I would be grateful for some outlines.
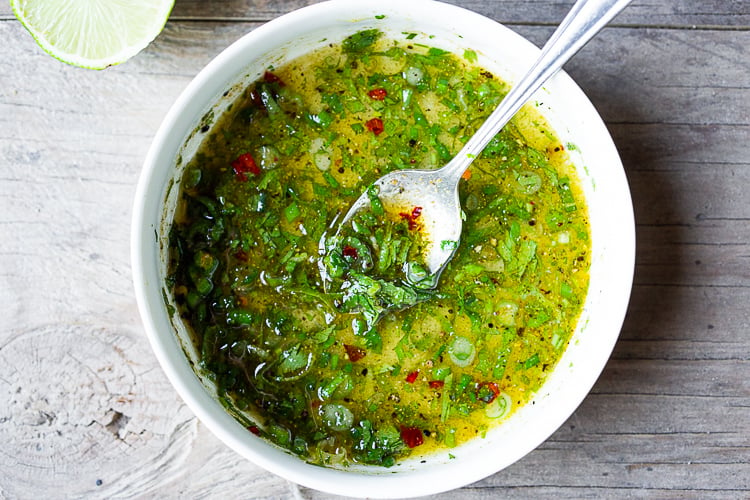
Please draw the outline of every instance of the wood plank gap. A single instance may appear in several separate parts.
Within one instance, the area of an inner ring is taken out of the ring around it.
[[[619,121],[609,120],[605,122],[609,126],[615,125],[620,126],[668,126],[691,127],[697,129],[701,129],[710,127],[723,128],[750,128],[750,123],[744,122],[733,123],[729,122],[703,122],[699,123],[691,122],[663,121]]]
[[[730,435],[741,434],[737,432],[722,431],[712,432],[669,431],[661,432],[636,432],[621,431],[617,432],[588,432],[587,435],[596,436],[613,436],[617,437],[622,436],[645,437],[660,436],[695,436],[697,437],[711,435]],[[576,436],[570,439],[551,438],[546,441],[549,443],[558,442],[562,443],[581,442],[581,436]],[[743,445],[742,448],[747,447]]]
[[[691,223],[640,223],[636,222],[636,227],[647,228],[668,228],[672,227],[689,228],[701,228],[705,227],[699,224]]]
[[[750,361],[750,358],[746,357],[704,357],[696,359],[697,358],[681,357],[638,357],[614,354],[610,358],[610,360],[628,362],[690,362],[712,364],[718,362],[728,361],[729,362],[743,362]]]
[[[750,31],[750,25],[723,25],[705,24],[701,25],[689,24],[682,25],[654,24],[613,23],[608,25],[606,29],[617,29],[640,30],[644,29],[655,30],[696,31],[712,31],[745,32]],[[169,18],[168,23],[178,22],[195,23],[266,23],[284,14],[278,16],[272,17],[224,17],[220,16],[212,17],[174,16]],[[506,26],[511,27],[547,27],[552,28],[557,27],[558,23],[548,22],[505,22],[497,20]],[[19,22],[14,15],[0,15],[0,22]]]
[[[655,24],[621,24],[617,23],[608,25],[606,29],[633,29],[638,30],[642,29],[688,31],[716,31],[745,32],[750,31],[750,26],[705,25],[677,25]],[[191,23],[265,23],[277,18],[232,17],[205,17],[201,18],[186,16],[174,16],[169,18],[168,23],[180,22]],[[501,20],[497,21],[508,27],[546,27],[553,28],[557,26],[557,23],[531,22],[504,22]],[[0,22],[19,22],[14,16],[10,15],[0,16]]]
[[[705,488],[675,488],[653,487],[645,485],[622,486],[610,485],[592,485],[580,486],[562,485],[558,483],[547,484],[541,483],[529,484],[499,485],[491,484],[486,486],[478,485],[463,487],[462,490],[476,490],[478,491],[491,490],[497,491],[505,489],[511,490],[524,488],[529,489],[533,489],[552,488],[560,490],[587,490],[591,489],[595,490],[612,491],[622,490],[623,491],[650,491],[689,492],[747,492],[747,489],[739,488],[723,488],[719,487]],[[615,462],[616,465],[624,465],[620,462]],[[685,462],[679,465],[687,465]]]
[[[615,23],[607,25],[606,29],[647,30],[699,31],[717,31],[740,32],[750,31],[750,26],[710,25],[712,24],[700,25],[678,25],[656,24],[644,24]],[[234,23],[232,22],[245,23],[263,23],[271,21],[276,18],[230,17],[203,17],[201,18],[189,16],[172,16],[168,22],[188,22],[192,23],[213,22]],[[500,19],[495,19],[506,27],[525,27],[554,28],[558,26],[558,23],[550,22],[521,22],[517,21],[509,22],[505,22]],[[8,20],[15,20],[15,17],[9,17]]]
[[[750,217],[717,217],[707,216],[703,214],[698,214],[696,217],[697,220],[702,221],[718,221],[741,222],[745,222],[750,221]]]
[[[731,168],[735,167],[744,168],[750,167],[750,162],[733,162],[729,161],[725,162],[707,161],[695,161],[683,160],[675,161],[663,160],[664,164],[674,164],[675,168],[654,168],[628,167],[626,168],[627,172],[652,173],[664,173],[669,172],[671,173],[684,172],[684,167],[713,168]]]
[[[734,400],[749,397],[741,394],[730,394],[724,395],[691,393],[689,394],[681,393],[653,392],[655,393],[645,392],[604,391],[598,391],[595,386],[590,393],[591,396],[616,397],[624,396],[626,397],[649,398],[664,398],[687,399],[716,400]],[[742,404],[730,404],[727,405],[734,408],[744,408],[749,406]],[[695,360],[699,363],[703,360]]]
[[[633,287],[656,287],[679,288],[689,288],[702,289],[706,288],[710,289],[714,288],[721,289],[746,289],[750,288],[750,285],[739,285],[717,284],[695,284],[673,283],[647,283],[634,283]]]

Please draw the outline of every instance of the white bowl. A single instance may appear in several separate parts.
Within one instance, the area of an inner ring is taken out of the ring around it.
[[[362,29],[375,27],[395,37],[406,31],[431,35],[427,43],[462,54],[467,47],[477,51],[479,63],[510,83],[516,81],[538,54],[538,49],[514,32],[485,17],[454,6],[427,0],[388,0],[366,1],[332,0],[295,11],[254,30],[227,48],[198,74],[171,108],[156,136],[146,159],[135,199],[132,233],[132,262],[137,300],[150,342],[163,369],[183,399],[205,425],[232,449],[270,471],[299,484],[334,494],[375,497],[409,497],[446,491],[477,481],[514,463],[549,437],[577,408],[600,374],[617,339],[627,307],[633,277],[635,241],[633,213],[627,182],[616,150],[600,117],[578,86],[564,72],[557,75],[537,94],[538,110],[546,117],[563,143],[572,143],[578,147],[569,153],[580,175],[589,210],[592,236],[590,287],[581,320],[563,357],[533,400],[488,434],[452,450],[453,460],[445,453],[405,461],[391,468],[357,466],[344,471],[314,466],[252,434],[225,411],[215,397],[215,390],[191,369],[197,357],[179,318],[172,317],[166,304],[171,294],[165,287],[167,235],[169,231],[183,167],[196,148],[202,135],[197,133],[209,112],[218,113],[266,69]]]

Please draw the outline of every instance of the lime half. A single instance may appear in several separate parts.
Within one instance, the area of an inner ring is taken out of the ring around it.
[[[47,53],[68,64],[93,69],[101,69],[124,62],[145,48],[162,30],[173,7],[174,0],[10,0],[13,12],[38,43]]]

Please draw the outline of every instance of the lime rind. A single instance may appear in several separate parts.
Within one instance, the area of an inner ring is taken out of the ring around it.
[[[148,46],[163,29],[172,10],[174,0],[11,0],[10,3],[14,14],[44,51],[61,61],[72,65],[90,69],[103,69],[126,61]]]

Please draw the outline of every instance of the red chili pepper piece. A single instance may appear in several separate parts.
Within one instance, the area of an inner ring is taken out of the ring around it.
[[[378,88],[371,90],[368,92],[368,96],[374,100],[383,101],[387,95],[387,91],[383,88]]]
[[[379,118],[372,118],[366,122],[366,127],[373,133],[377,136],[384,131],[383,121]]]
[[[485,402],[489,404],[496,399],[500,392],[499,386],[494,382],[484,382],[479,385],[477,389],[477,394],[478,398]],[[481,396],[478,395],[483,387],[486,387],[490,392]]]
[[[437,380],[433,380],[428,382],[430,388],[434,389],[438,389],[443,387],[444,385],[444,381]]]
[[[400,217],[408,222],[408,227],[411,231],[417,228],[417,224],[416,219],[419,218],[422,212],[422,207],[417,206],[412,209],[411,213],[404,212],[400,212],[399,215]]]
[[[260,170],[253,158],[249,153],[241,154],[241,155],[231,163],[234,172],[238,180],[245,182],[247,178],[246,173],[250,173],[256,176],[260,174]]]
[[[348,257],[355,259],[358,258],[358,254],[357,249],[353,247],[348,245],[344,245],[342,248],[342,252],[343,256]]]
[[[249,426],[247,429],[252,433],[259,436],[261,434],[259,429],[258,427],[253,425],[254,426]]]
[[[409,448],[413,448],[423,444],[424,440],[423,434],[421,430],[415,427],[405,427],[401,426],[401,438],[404,442]]]
[[[366,356],[366,351],[355,346],[345,344],[344,347],[347,354],[351,362],[356,362]]]
[[[264,75],[263,76],[263,80],[268,83],[277,83],[281,86],[285,85],[283,81],[275,74],[269,71],[265,71]]]
[[[407,375],[406,379],[405,379],[407,383],[414,383],[418,376],[419,372],[418,370],[412,372]]]

